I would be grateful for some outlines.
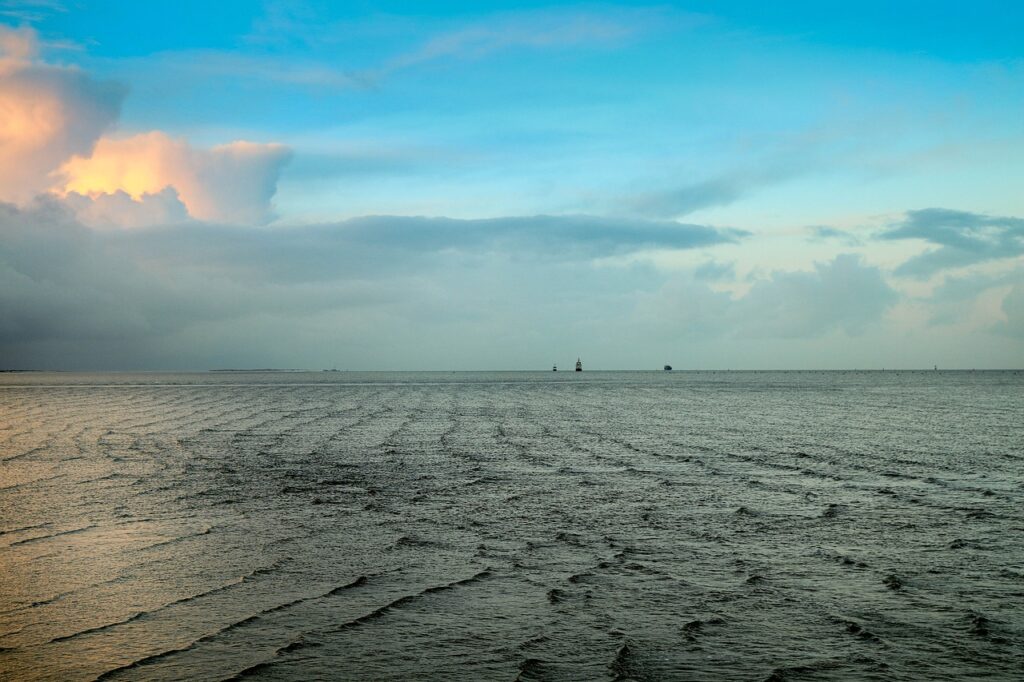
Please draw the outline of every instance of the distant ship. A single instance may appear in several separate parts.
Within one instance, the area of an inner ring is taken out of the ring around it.
[[[575,367],[575,372],[580,372],[583,370],[581,361],[578,357]]]
[[[672,366],[668,364],[667,364],[663,366],[664,371],[670,371],[672,370]]]
[[[555,372],[557,372],[557,365],[553,365],[552,371]]]

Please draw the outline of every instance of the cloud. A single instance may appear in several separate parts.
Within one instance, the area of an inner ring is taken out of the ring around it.
[[[194,49],[160,53],[147,57],[144,61],[170,72],[175,79],[193,80],[197,77],[227,79],[233,82],[242,79],[264,82],[271,82],[315,90],[326,89],[343,89],[366,90],[376,86],[376,75],[354,69],[339,68],[330,60],[320,61],[290,57],[286,59],[279,54],[271,55],[244,54],[207,49]]]
[[[877,267],[847,253],[805,271],[775,271],[754,281],[744,296],[715,291],[703,277],[724,276],[729,266],[713,259],[690,276],[676,276],[637,262],[615,267],[597,264],[612,255],[656,249],[711,249],[740,241],[741,235],[700,225],[573,216],[508,217],[489,220],[376,216],[318,225],[252,228],[192,222],[140,230],[90,229],[81,224],[67,203],[50,197],[23,208],[0,204],[0,357],[5,367],[98,368],[194,368],[256,366],[395,368],[548,367],[567,353],[597,359],[599,349],[613,366],[650,366],[685,355],[692,366],[841,366],[856,358],[891,358],[892,309],[901,300]],[[1017,283],[1009,295],[988,301],[1005,314],[989,318],[987,326],[928,327],[925,319],[912,331],[930,343],[960,348],[992,338],[1001,365],[1019,351],[1024,307],[1019,278],[997,281],[996,294]],[[174,193],[167,191],[143,200],[174,205]]]
[[[171,186],[156,193],[143,193],[136,199],[122,190],[86,196],[75,192],[69,192],[65,197],[65,202],[75,212],[76,218],[85,225],[99,229],[112,228],[128,228],[187,223],[191,220],[187,209]]]
[[[194,148],[186,140],[158,131],[122,138],[105,135],[116,123],[126,90],[121,84],[95,81],[77,68],[52,66],[39,61],[39,39],[31,28],[13,29],[0,25],[0,201],[25,204],[41,193],[56,190],[65,195],[87,225],[131,227],[191,218],[235,224],[261,224],[273,219],[271,203],[280,171],[292,153],[282,145],[237,141],[207,149]]]
[[[767,279],[756,283],[742,300],[737,326],[742,335],[787,338],[817,335],[838,329],[850,335],[860,335],[869,324],[880,319],[885,310],[898,300],[898,295],[885,281],[879,268],[865,264],[858,255],[842,254],[827,263],[816,263],[814,272],[775,272]]]
[[[854,235],[846,231],[828,226],[820,225],[808,227],[811,232],[811,241],[819,241],[836,240],[848,245],[853,246],[860,245],[860,240]]]
[[[1006,319],[996,325],[996,330],[1009,336],[1024,340],[1024,281],[1018,281],[1003,300],[1001,308]]]
[[[726,280],[730,280],[735,278],[735,267],[733,263],[722,263],[712,260],[699,265],[694,272],[694,277],[699,280],[713,281]]]
[[[197,222],[138,230],[99,230],[83,227],[67,204],[48,197],[24,209],[0,204],[0,354],[6,365],[81,367],[141,366],[204,367],[229,364],[233,351],[270,359],[295,349],[296,338],[306,339],[305,357],[331,357],[341,340],[360,347],[364,363],[378,349],[418,339],[441,357],[468,331],[491,339],[567,332],[581,316],[592,325],[629,307],[632,288],[649,286],[649,273],[593,267],[595,257],[647,248],[688,248],[730,243],[739,236],[704,226],[570,216],[516,217],[473,221],[379,216],[329,224],[261,229],[220,226]],[[167,192],[146,200],[174,203],[174,195]],[[401,353],[420,362],[420,351],[406,346]]]
[[[28,27],[23,27],[16,29],[0,24],[0,69],[30,62],[38,53],[38,37],[34,30]]]
[[[658,19],[665,20],[665,13],[652,10],[637,10],[595,13],[582,11],[535,10],[495,15],[478,22],[433,36],[417,49],[398,56],[389,61],[382,71],[389,72],[443,58],[477,59],[492,53],[512,48],[553,49],[582,45],[620,42],[659,24]]]
[[[863,334],[868,327],[880,321],[885,313],[900,297],[885,281],[879,268],[865,264],[857,255],[843,254],[826,263],[816,263],[813,271],[777,271],[755,282],[746,295],[735,297],[712,290],[696,272],[693,279],[683,277],[672,280],[658,291],[645,296],[640,308],[640,317],[648,324],[664,333],[692,338],[757,339],[799,339],[814,338],[835,332],[856,336]]]
[[[685,249],[737,242],[743,233],[698,225],[634,220],[626,221],[590,216],[540,216],[469,220],[394,216],[370,216],[333,223],[262,230],[242,230],[213,225],[170,227],[120,237],[115,242],[126,260],[162,261],[174,268],[202,267],[203,271],[229,273],[234,277],[286,284],[327,281],[341,277],[376,278],[435,267],[441,262],[462,264],[506,258],[531,260],[547,267],[568,262],[578,262],[650,248]]]
[[[99,137],[116,122],[126,90],[117,83],[96,81],[77,69],[51,66],[35,62],[39,47],[35,32],[26,28],[16,30],[0,26],[0,201],[23,203],[52,186],[51,173],[66,159],[76,154],[88,154]]]
[[[739,175],[729,175],[685,185],[668,190],[642,193],[628,200],[625,204],[634,212],[639,215],[664,218],[685,215],[701,209],[731,204],[739,199],[751,189],[755,183]]]
[[[786,182],[822,166],[821,160],[826,140],[814,135],[786,136],[775,142],[771,151],[762,158],[749,163],[746,167],[734,169],[710,178],[638,193],[620,200],[620,209],[625,208],[634,214],[652,218],[676,218],[703,209],[729,205],[761,189]]]
[[[909,259],[896,269],[895,274],[919,278],[926,278],[942,270],[970,265],[987,261],[1014,257],[1024,254],[1024,219],[1013,217],[1001,217],[940,208],[907,211],[905,218],[880,235],[881,239],[891,240],[906,239],[921,239],[939,247]]]
[[[280,170],[290,157],[290,151],[282,145],[239,141],[206,149],[193,148],[186,140],[155,131],[126,138],[102,138],[97,144],[89,157],[76,156],[60,166],[61,188],[66,193],[98,198],[120,192],[140,202],[145,195],[156,196],[171,187],[190,216],[199,220],[237,224],[263,224],[274,218],[271,205]],[[107,213],[121,203],[105,200]]]
[[[8,17],[22,23],[35,23],[43,20],[52,13],[67,12],[64,3],[53,0],[1,0],[0,5],[0,16]]]
[[[599,12],[582,9],[540,9],[500,12],[439,26],[436,20],[387,14],[361,20],[337,20],[328,13],[303,4],[270,2],[264,4],[264,16],[253,21],[253,32],[242,40],[250,48],[243,52],[208,49],[172,50],[146,56],[140,62],[171,72],[175,78],[205,77],[270,82],[314,90],[374,90],[392,74],[442,60],[472,60],[509,50],[550,50],[620,44],[642,33],[674,26],[691,26],[707,21],[703,16],[659,8],[602,8]]]

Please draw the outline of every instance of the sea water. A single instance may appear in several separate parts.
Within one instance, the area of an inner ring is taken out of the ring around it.
[[[1024,660],[1024,372],[602,372],[390,373],[0,374],[0,680],[364,680],[631,680],[1021,679]]]

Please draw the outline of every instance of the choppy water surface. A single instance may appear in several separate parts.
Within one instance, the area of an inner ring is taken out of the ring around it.
[[[1024,372],[831,373],[562,373],[97,375],[11,374],[0,379],[0,679],[107,680],[170,679],[755,680],[1021,678],[1024,644]]]

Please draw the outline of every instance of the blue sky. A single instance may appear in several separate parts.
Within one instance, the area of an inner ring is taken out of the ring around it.
[[[65,305],[28,272],[31,245],[6,239],[8,278],[33,295],[7,298],[11,322],[0,337],[9,357],[32,364],[109,367],[106,335],[128,345],[115,355],[139,367],[231,365],[240,340],[262,329],[268,342],[237,357],[238,363],[385,368],[398,356],[408,368],[545,367],[553,354],[587,353],[604,367],[654,366],[683,355],[680,366],[1019,366],[1024,363],[1020,220],[1024,213],[1024,6],[1006,2],[697,2],[662,4],[440,3],[150,3],[0,2],[7,57],[0,80],[20,117],[34,101],[59,102],[69,123],[13,128],[6,171],[9,233],[48,217],[55,201],[79,229],[135,265],[154,299],[130,300],[141,320],[161,313],[154,300],[184,308],[176,327],[151,323],[99,336],[92,348],[68,351],[81,329],[38,321]],[[218,323],[174,297],[193,286],[222,292],[246,311]],[[243,244],[272,238],[275,246],[211,259],[202,251],[220,243],[226,228]],[[319,272],[310,242],[326,249],[339,269],[305,280],[252,273]],[[244,294],[269,287],[282,296],[260,307]],[[390,217],[372,226],[385,238],[366,240],[364,216]],[[182,245],[155,253],[143,242],[167,244],[167,234],[179,235]],[[116,282],[89,282],[117,299]]]

